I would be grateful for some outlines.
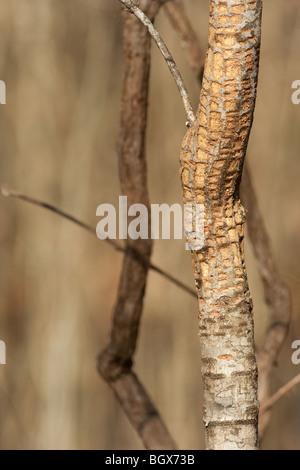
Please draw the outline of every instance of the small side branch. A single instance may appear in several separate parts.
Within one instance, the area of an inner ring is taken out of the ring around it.
[[[1,188],[1,192],[2,196],[7,197],[13,197],[24,201],[37,206],[48,210],[68,220],[87,231],[91,233],[96,234],[95,228],[82,221],[59,208],[47,202],[31,197],[20,192],[3,186]],[[122,247],[115,241],[107,238],[105,241],[118,251],[124,251],[123,247]]]
[[[14,197],[52,212],[68,220],[92,234],[95,235],[96,231],[94,227],[84,222],[63,210],[47,202],[31,197],[20,192],[6,187],[1,187],[1,194],[6,197]],[[172,275],[158,266],[150,262],[149,269],[150,269],[156,272],[169,281],[189,294],[196,298],[197,294],[194,290]],[[127,250],[116,241],[106,238],[108,239],[102,240],[119,252],[125,253]],[[144,264],[147,263],[136,250],[132,249],[130,253],[139,263]]]
[[[154,27],[153,24],[145,14],[132,1],[128,0],[119,0],[122,4],[144,24],[157,45],[164,58],[175,81],[183,102],[189,126],[191,125],[195,118],[190,99],[182,78],[180,73],[172,56],[165,43],[158,32]]]
[[[263,406],[261,407],[260,414],[262,415],[266,412],[270,410],[277,402],[277,401],[293,389],[296,385],[300,383],[300,374],[298,374],[286,384],[277,391],[271,398],[267,400]]]

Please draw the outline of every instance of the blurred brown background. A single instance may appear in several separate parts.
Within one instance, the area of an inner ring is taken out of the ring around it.
[[[141,444],[108,387],[96,373],[96,356],[107,342],[122,258],[105,243],[55,215],[20,201],[0,197],[0,337],[7,345],[7,365],[0,366],[0,449],[140,449]],[[1,175],[0,181],[27,194],[51,202],[97,227],[96,208],[101,203],[117,203],[119,194],[116,143],[118,133],[122,69],[120,2],[112,0],[0,0],[0,77],[7,85],[7,104],[0,107]],[[300,302],[299,231],[300,107],[291,103],[291,83],[300,77],[300,0],[265,0],[261,65],[257,106],[248,155],[257,194],[272,243],[279,272],[289,285],[293,295],[293,319],[289,336],[273,376],[272,388],[274,392],[300,371],[291,361],[291,342],[300,338],[299,306]],[[203,448],[202,402],[196,300],[154,273],[150,273],[135,368],[153,397],[180,447],[184,449]],[[185,130],[185,115],[178,92],[158,51],[153,47],[147,152],[151,203],[181,203],[178,153]],[[300,449],[300,386],[275,405],[268,433],[263,443],[265,449]],[[183,241],[157,240],[152,260],[188,284],[193,285],[190,258]],[[178,39],[162,10],[156,23],[181,69],[196,109],[198,99],[198,85],[181,51]],[[263,299],[262,288],[251,247],[247,243],[247,260],[251,293],[254,299],[257,345],[261,341],[267,322],[268,311]],[[204,50],[207,42],[209,0],[184,0]]]

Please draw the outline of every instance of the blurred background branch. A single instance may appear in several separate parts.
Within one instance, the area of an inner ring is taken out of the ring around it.
[[[148,30],[150,34],[156,43],[165,60],[167,65],[174,80],[177,86],[179,92],[181,96],[188,121],[189,126],[194,121],[195,117],[191,104],[190,99],[188,93],[184,84],[180,73],[171,54],[162,38],[149,19],[141,10],[136,4],[129,0],[119,0],[126,8],[131,13],[135,15],[144,25]]]
[[[287,336],[291,318],[291,298],[289,290],[281,279],[276,269],[269,239],[263,218],[261,214],[250,175],[248,157],[245,162],[241,187],[241,200],[247,211],[247,222],[248,233],[257,261],[260,275],[264,286],[265,300],[269,308],[269,323],[263,342],[258,351],[259,387],[259,399],[262,407],[270,397],[270,376],[273,368],[276,364],[277,357]],[[203,54],[195,32],[191,23],[186,15],[182,0],[168,0],[164,5],[170,20],[180,39],[190,65],[201,85],[204,65]],[[270,417],[270,413],[260,418],[260,437],[262,438],[266,430]]]
[[[70,221],[76,225],[86,230],[94,235],[96,234],[95,228],[72,215],[53,205],[48,202],[42,201],[6,187],[1,187],[1,194],[6,197],[13,197],[33,204],[50,211]],[[198,296],[194,290],[158,266],[151,263],[148,266],[148,261],[132,246],[129,254],[137,261],[143,265],[147,266],[152,270],[156,272],[180,288],[196,298]],[[126,253],[126,249],[113,239],[107,238],[103,240],[117,251]]]
[[[141,438],[146,449],[176,449],[176,445],[152,400],[136,375],[132,370],[133,359],[136,349],[152,249],[152,240],[150,236],[146,239],[126,239],[126,247],[115,307],[114,307],[110,340],[107,346],[98,357],[98,371],[111,387],[134,428]],[[150,211],[145,144],[147,125],[151,40],[147,30],[139,20],[125,10],[123,14],[123,59],[124,63],[123,86],[121,101],[121,120],[118,146],[121,193],[127,196],[128,205],[143,204]],[[153,21],[160,7],[160,0],[141,0],[140,6],[149,17],[148,21]],[[140,263],[132,254],[133,249],[146,262]]]

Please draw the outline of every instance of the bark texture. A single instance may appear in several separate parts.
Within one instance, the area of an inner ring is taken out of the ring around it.
[[[252,122],[256,96],[260,45],[262,0],[211,0],[210,12],[209,41],[199,107],[195,121],[184,137],[181,152],[181,173],[185,204],[203,204],[205,213],[205,245],[201,250],[192,252],[192,257],[195,281],[199,302],[199,333],[201,342],[202,372],[204,387],[204,415],[207,449],[235,449],[246,450],[258,448],[258,429],[257,369],[254,347],[254,332],[251,297],[249,292],[245,265],[243,240],[244,236],[245,211],[239,199],[239,185]]]

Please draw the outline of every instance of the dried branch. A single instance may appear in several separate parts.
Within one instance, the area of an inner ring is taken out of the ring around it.
[[[248,450],[258,448],[258,430],[257,369],[254,345],[254,330],[251,299],[248,286],[244,255],[244,233],[245,213],[238,196],[240,180],[254,113],[259,61],[262,4],[261,0],[247,0],[238,6],[238,22],[232,13],[230,0],[223,0],[221,9],[218,1],[210,0],[209,42],[199,106],[195,121],[184,137],[180,154],[183,195],[185,204],[204,204],[204,231],[205,245],[202,250],[192,251],[194,275],[198,293],[199,313],[199,333],[201,340],[202,374],[204,385],[204,419],[206,430],[206,447],[211,450]],[[228,55],[229,43],[231,47]]]
[[[292,311],[291,296],[289,290],[278,274],[274,261],[270,242],[260,210],[251,180],[247,165],[244,170],[241,188],[241,194],[243,203],[247,211],[247,227],[254,251],[258,264],[258,268],[263,282],[265,299],[270,311],[270,324],[263,340],[262,345],[257,352],[257,356],[259,375],[259,399],[263,409],[268,400],[270,392],[270,375],[286,337],[288,332]],[[259,429],[261,438],[264,434],[269,421],[270,415],[264,412],[264,417],[260,420]]]
[[[98,357],[98,369],[100,373],[114,391],[132,425],[138,433],[147,449],[176,449],[176,445],[154,405],[143,386],[132,369],[133,356],[135,352],[137,341],[152,247],[152,238],[132,240],[129,237],[126,241],[126,248],[115,308],[113,314],[113,321],[109,344]],[[124,18],[123,39],[124,70],[121,113],[121,124],[118,149],[119,157],[119,173],[122,194],[127,196],[129,205],[137,203],[144,204],[148,209],[149,215],[149,200],[147,182],[147,171],[145,153],[145,139],[147,124],[147,112],[149,81],[151,39],[142,23],[133,16],[126,14]],[[160,5],[160,0],[145,0],[141,2],[142,8],[154,19]],[[132,249],[136,251],[147,262],[143,264],[131,256]],[[146,15],[139,10],[140,14]]]
[[[164,58],[175,81],[183,102],[185,110],[187,117],[187,124],[191,125],[195,118],[190,99],[182,78],[180,73],[171,54],[168,49],[165,43],[158,32],[154,27],[152,23],[139,7],[129,0],[119,0],[122,4],[144,24],[157,45]]]
[[[6,197],[14,197],[18,199],[23,200],[39,207],[44,208],[70,221],[78,226],[95,235],[96,232],[94,227],[82,221],[59,208],[51,204],[26,195],[18,191],[5,187],[1,187],[1,194]],[[189,294],[196,298],[197,296],[194,290],[158,266],[150,262],[149,269],[150,269],[156,272],[166,279]],[[103,240],[111,246],[117,251],[125,253],[127,250],[116,241],[108,238]],[[146,260],[136,250],[132,248],[130,252],[132,256],[142,264],[147,264]]]
[[[299,383],[300,383],[300,374],[298,374],[286,384],[277,391],[272,397],[267,400],[261,408],[260,410],[260,414],[262,415],[273,407],[276,402],[290,391]]]

